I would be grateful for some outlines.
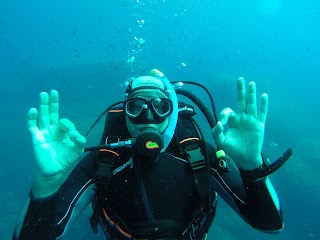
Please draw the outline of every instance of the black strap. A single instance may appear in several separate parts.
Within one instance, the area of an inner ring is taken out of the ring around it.
[[[263,179],[277,170],[291,157],[292,153],[292,149],[290,148],[284,152],[276,161],[269,165],[269,164],[264,161],[262,166],[258,168],[251,170],[247,170],[239,169],[242,179],[247,183],[254,182],[260,179]]]
[[[209,190],[209,185],[208,168],[205,156],[202,154],[201,149],[198,143],[198,141],[192,141],[194,140],[191,141],[186,143],[185,146],[185,150],[188,156],[188,160],[189,160],[194,178],[195,185],[200,198],[201,202],[205,204],[202,205],[207,205]]]
[[[192,169],[192,173],[194,178],[194,182],[200,201],[200,205],[197,206],[197,208],[200,208],[195,210],[191,220],[193,223],[199,213],[199,209],[206,214],[206,222],[203,229],[205,233],[207,233],[212,223],[214,217],[214,213],[212,211],[212,205],[210,187],[210,178],[208,168],[209,170],[209,157],[207,156],[205,147],[200,148],[199,144],[199,140],[190,140],[183,144],[184,149],[187,154],[190,165]],[[188,228],[190,228],[190,224]]]
[[[191,217],[191,221],[194,222],[199,215],[199,210],[202,209],[201,211],[206,213],[207,221],[204,227],[204,231],[208,233],[209,226],[211,225],[213,218],[208,220],[208,217],[214,215],[209,213],[212,211],[212,199],[210,188],[210,176],[209,171],[210,161],[211,161],[206,150],[206,145],[201,141],[202,137],[200,131],[197,127],[192,116],[179,117],[177,126],[176,131],[176,146],[175,148],[182,152],[182,157],[187,158],[190,164],[193,176],[195,189],[200,200],[199,205],[195,206],[194,212]],[[188,228],[189,229],[191,225],[189,225]]]
[[[89,220],[92,228],[95,233],[97,234],[98,232],[97,228],[102,210],[104,205],[104,203],[108,188],[110,186],[111,180],[113,174],[112,172],[114,169],[115,162],[119,160],[119,155],[115,152],[108,150],[104,149],[100,149],[100,160],[98,164],[98,168],[95,174],[95,182],[98,186],[98,190],[96,199],[93,203],[94,206],[93,213]]]

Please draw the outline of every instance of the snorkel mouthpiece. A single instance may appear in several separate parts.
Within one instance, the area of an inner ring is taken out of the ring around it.
[[[136,139],[134,147],[135,151],[138,155],[143,156],[149,158],[155,158],[160,154],[161,150],[163,147],[163,140],[162,136],[153,131],[145,131],[140,134]]]

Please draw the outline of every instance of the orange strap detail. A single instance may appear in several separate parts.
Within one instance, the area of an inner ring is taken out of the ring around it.
[[[100,149],[100,152],[109,152],[114,154],[119,157],[119,154],[117,152],[107,149]]]
[[[107,214],[104,208],[103,211],[103,212],[106,219],[119,230],[120,233],[129,238],[131,238],[131,235],[127,233],[116,224],[115,223],[115,222],[111,220],[109,216]]]
[[[123,112],[123,110],[121,109],[117,110],[111,110],[108,112]]]
[[[180,144],[181,144],[188,141],[194,140],[198,141],[200,139],[198,138],[188,138],[186,139],[185,139],[181,141],[180,140]]]

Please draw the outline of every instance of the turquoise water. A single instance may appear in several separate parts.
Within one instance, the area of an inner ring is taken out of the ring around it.
[[[266,91],[269,96],[269,111],[267,120],[264,150],[274,160],[290,146],[294,149],[294,156],[282,169],[270,177],[281,200],[286,227],[280,235],[267,235],[254,230],[233,213],[221,199],[216,218],[208,239],[226,239],[230,240],[255,239],[320,239],[318,219],[320,196],[320,183],[318,169],[320,169],[319,111],[320,49],[319,42],[320,2],[316,0],[301,1],[291,0],[221,1],[161,0],[75,1],[27,1],[5,0],[0,3],[0,93],[2,98],[0,123],[2,135],[1,141],[2,153],[0,172],[1,183],[0,226],[0,239],[10,239],[16,219],[26,200],[33,178],[34,170],[31,142],[26,125],[26,117],[29,107],[37,107],[39,91],[59,90],[61,98],[61,116],[71,119],[82,133],[86,131],[99,113],[108,105],[123,98],[124,82],[129,78],[149,73],[152,68],[158,68],[171,80],[192,80],[207,85],[215,98],[218,112],[228,105],[236,110],[236,79],[241,75],[248,81],[256,81],[259,95]],[[94,236],[88,224],[88,211],[79,220],[69,234],[70,239],[103,239],[102,236]],[[88,141],[95,142],[94,136],[100,136],[97,130]]]

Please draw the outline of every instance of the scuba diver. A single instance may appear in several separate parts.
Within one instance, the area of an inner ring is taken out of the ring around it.
[[[27,240],[43,240],[62,239],[71,226],[88,205],[92,205],[93,211],[89,221],[94,232],[104,233],[106,239],[126,240],[131,239],[205,239],[214,220],[217,202],[217,195],[221,196],[241,218],[254,228],[269,233],[279,233],[284,225],[280,203],[275,190],[267,176],[281,167],[293,152],[289,149],[277,160],[272,163],[261,153],[268,105],[268,94],[262,94],[258,110],[256,100],[256,89],[254,81],[249,83],[246,90],[244,78],[239,78],[237,84],[238,113],[228,108],[223,109],[218,119],[211,94],[205,87],[198,83],[185,82],[202,88],[208,93],[212,107],[212,112],[192,93],[184,89],[181,82],[170,82],[163,73],[154,69],[151,76],[143,76],[133,79],[126,88],[125,100],[114,104],[105,110],[97,119],[85,135],[79,133],[72,122],[65,118],[59,119],[59,96],[57,91],[53,90],[49,93],[41,92],[39,110],[31,108],[28,114],[28,127],[32,136],[36,168],[36,176],[25,207],[20,215],[16,225],[12,239]],[[105,115],[104,129],[99,145],[85,148],[86,140],[92,130]],[[216,148],[206,140],[203,130],[195,120],[197,108],[206,118],[211,129]],[[191,104],[178,101],[177,94],[191,100]],[[85,156],[78,162],[79,157],[85,152]]]

